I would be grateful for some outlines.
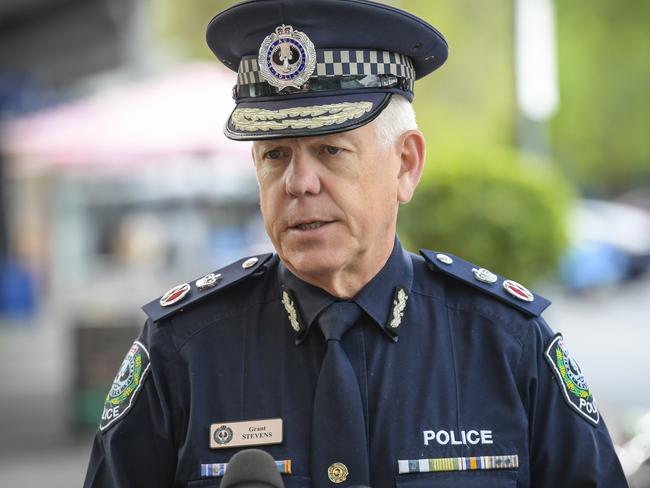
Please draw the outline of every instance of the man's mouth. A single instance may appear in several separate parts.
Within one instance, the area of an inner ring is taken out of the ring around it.
[[[320,221],[313,221],[315,222],[302,223],[294,226],[293,228],[303,231],[314,230],[319,228],[329,223],[330,222]]]

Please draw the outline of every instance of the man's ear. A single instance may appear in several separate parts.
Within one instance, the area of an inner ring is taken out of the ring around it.
[[[397,194],[399,203],[406,203],[410,201],[419,182],[423,171],[426,154],[426,145],[424,137],[420,131],[416,130],[409,130],[400,136],[396,147],[398,156],[401,162],[400,169],[398,176],[398,190]]]

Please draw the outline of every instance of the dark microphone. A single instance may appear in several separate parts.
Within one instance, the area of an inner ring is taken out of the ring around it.
[[[220,488],[284,488],[285,486],[278,468],[273,458],[267,452],[257,449],[245,449],[233,455],[229,461],[224,475],[220,484]]]

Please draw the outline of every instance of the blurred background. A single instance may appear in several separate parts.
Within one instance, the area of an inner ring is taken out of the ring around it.
[[[213,59],[204,42],[205,26],[214,14],[235,2],[222,0],[0,0],[0,486],[81,486],[103,399],[122,358],[146,318],[139,307],[178,283],[200,276],[242,256],[270,249],[258,210],[257,190],[248,144],[228,141],[220,131],[233,105],[230,93],[236,77]],[[650,169],[650,28],[650,3],[640,0],[562,0],[404,0],[388,2],[423,17],[442,31],[450,44],[450,59],[440,71],[416,84],[417,119],[428,140],[427,170],[415,200],[400,211],[400,237],[411,250],[425,247],[457,254],[535,289],[555,302],[544,315],[553,328],[562,332],[588,379],[614,439],[632,487],[650,487]]]

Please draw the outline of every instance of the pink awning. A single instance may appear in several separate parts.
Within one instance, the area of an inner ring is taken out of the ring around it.
[[[6,155],[17,160],[18,166],[27,165],[32,169],[59,168],[117,165],[128,167],[145,162],[196,156],[232,158],[233,162],[250,162],[250,145],[229,140],[223,135],[222,128],[234,104],[230,94],[235,81],[235,74],[214,64],[197,62],[181,66],[162,76],[128,85],[59,107],[14,120],[7,124],[2,143]]]

